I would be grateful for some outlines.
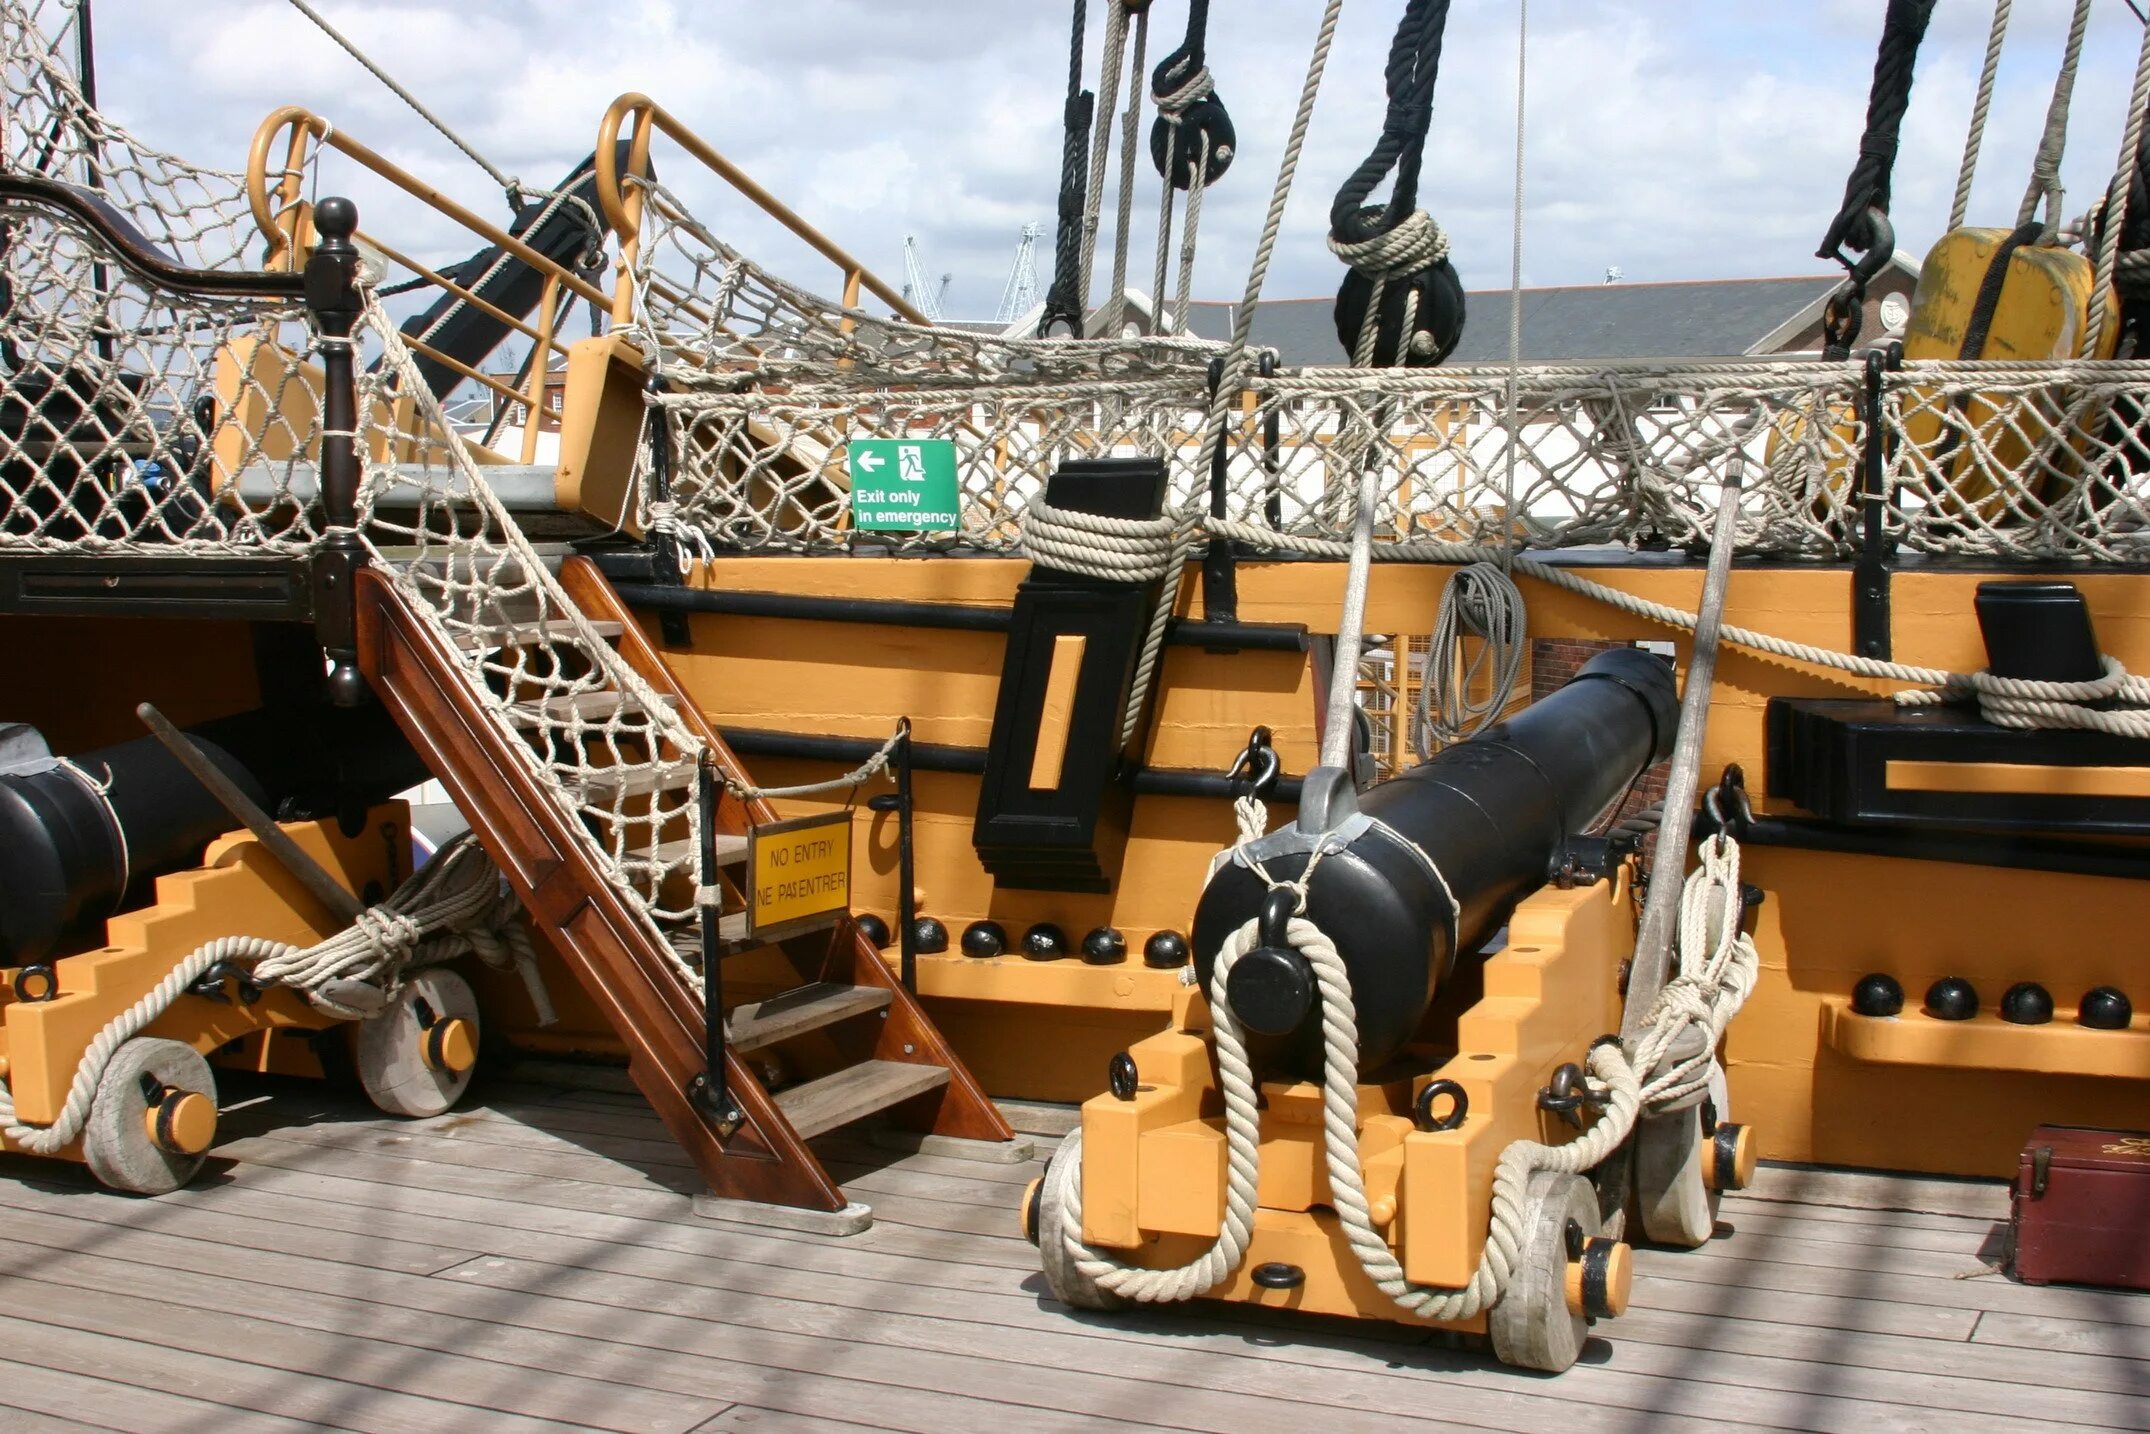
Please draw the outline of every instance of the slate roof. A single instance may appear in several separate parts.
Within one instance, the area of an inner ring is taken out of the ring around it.
[[[1527,289],[1523,290],[1521,358],[1534,362],[1593,359],[1730,357],[1748,354],[1811,308],[1815,311],[1840,280],[1839,274],[1804,277],[1619,283]],[[1265,300],[1256,315],[1252,338],[1257,346],[1275,347],[1285,365],[1328,365],[1346,362],[1332,318],[1333,297]],[[1449,363],[1494,362],[1508,358],[1508,289],[1469,292],[1464,335]],[[1228,339],[1234,304],[1198,301],[1190,307],[1189,326],[1205,338]]]

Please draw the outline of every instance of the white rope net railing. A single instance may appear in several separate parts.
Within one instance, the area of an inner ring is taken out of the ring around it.
[[[1746,474],[1736,538],[1743,555],[1828,560],[1851,556],[1860,544],[1865,379],[1859,365],[1798,361],[1695,362],[1390,370],[1307,368],[1247,379],[1239,416],[1225,428],[1226,510],[1236,540],[1261,544],[1248,525],[1291,537],[1348,541],[1363,465],[1378,469],[1377,542],[1439,541],[1492,547],[1678,549],[1706,544],[1723,472],[1737,458]],[[802,364],[780,375],[744,369],[653,398],[665,421],[676,515],[721,549],[837,552],[865,539],[903,549],[1018,550],[1022,515],[1054,468],[1071,457],[1161,455],[1171,468],[1171,505],[1192,531],[1208,512],[1211,472],[1200,459],[1209,380],[1197,365],[1107,380],[1000,375],[930,382]],[[2003,364],[1911,362],[1883,382],[1884,535],[1910,553],[2028,563],[2138,561],[2150,554],[2150,362]],[[943,439],[954,445],[961,492],[960,528],[934,534],[856,534],[849,527],[847,443],[852,436]]]
[[[97,231],[56,204],[24,201],[0,205],[0,549],[91,552],[142,549],[245,553],[298,550],[316,537],[308,515],[318,402],[305,377],[308,333],[295,300],[187,296],[135,276]],[[0,159],[8,175],[67,185],[157,257],[181,268],[244,271],[243,242],[254,230],[240,175],[195,167],[142,144],[88,105],[64,55],[71,53],[77,10],[61,0],[0,0]]]

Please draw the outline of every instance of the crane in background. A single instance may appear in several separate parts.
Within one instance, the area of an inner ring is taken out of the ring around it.
[[[928,281],[915,235],[905,235],[903,249],[905,281],[902,290],[903,297],[931,322],[939,323],[943,316],[943,306],[952,278],[952,274],[941,275],[937,286]]]
[[[1036,304],[1037,278],[1035,264],[1035,245],[1043,227],[1036,223],[1026,223],[1023,228],[1018,248],[995,315],[995,323],[1008,324],[1028,313]]]

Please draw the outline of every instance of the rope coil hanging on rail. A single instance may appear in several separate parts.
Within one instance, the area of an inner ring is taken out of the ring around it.
[[[1382,132],[1368,156],[1337,191],[1330,213],[1329,248],[1350,267],[1334,307],[1338,337],[1358,367],[1429,366],[1445,360],[1460,338],[1464,320],[1464,293],[1451,264],[1446,234],[1418,204],[1418,186],[1450,0],[1410,0],[1392,41],[1385,72],[1388,106]],[[1375,187],[1393,170],[1395,178],[1390,200],[1383,206],[1368,203]]]

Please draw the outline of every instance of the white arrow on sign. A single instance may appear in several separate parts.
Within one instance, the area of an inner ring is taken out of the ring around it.
[[[886,464],[886,459],[874,452],[868,451],[861,453],[857,459],[857,465],[860,470],[870,474]]]

